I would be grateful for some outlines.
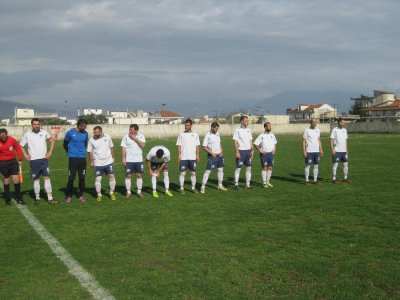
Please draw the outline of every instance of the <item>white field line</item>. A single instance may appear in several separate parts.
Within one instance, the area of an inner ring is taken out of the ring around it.
[[[82,287],[86,289],[93,297],[95,299],[115,299],[106,289],[101,286],[99,282],[74,259],[71,255],[61,244],[57,239],[55,239],[30,211],[26,206],[22,205],[16,205],[22,214],[27,220],[32,227],[47,244],[50,248],[56,255],[67,267],[70,273],[78,280]]]

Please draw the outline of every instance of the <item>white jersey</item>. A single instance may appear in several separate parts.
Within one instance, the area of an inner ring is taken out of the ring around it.
[[[276,137],[275,137],[274,133],[270,132],[269,133],[263,132],[265,133],[261,133],[256,139],[254,143],[254,145],[256,145],[260,147],[264,152],[269,153],[275,150],[275,146],[277,143]]]
[[[341,128],[337,127],[332,130],[330,137],[333,141],[334,147],[335,152],[347,152],[347,142],[348,136],[347,131],[345,128]]]
[[[212,151],[212,153],[219,154],[222,152],[221,145],[221,140],[220,136],[218,132],[216,133],[210,132],[205,135],[202,146],[205,147],[206,147]]]
[[[147,160],[154,163],[166,163],[170,161],[170,152],[166,147],[162,146],[154,146],[153,149],[152,147],[146,157]],[[163,156],[160,158],[157,157],[156,152],[160,149],[162,149],[164,152]]]
[[[136,141],[134,141],[128,134],[123,137],[123,138],[121,142],[121,147],[127,148],[126,149],[126,162],[143,162],[142,152],[142,148],[138,145]],[[137,137],[141,142],[145,143],[146,141],[144,135],[140,133],[137,133]]]
[[[51,138],[51,135],[46,131],[42,129],[37,133],[30,131],[25,133],[20,142],[21,147],[25,147],[25,145],[28,145],[28,152],[31,157],[31,160],[43,159],[46,158],[47,148],[47,140]]]
[[[317,128],[311,129],[313,128],[307,128],[304,133],[302,138],[306,140],[306,151],[307,153],[311,153],[320,152],[319,142],[320,136],[320,130]]]
[[[234,132],[233,139],[234,140],[238,142],[238,150],[250,150],[253,148],[251,147],[252,141],[253,139],[252,134],[249,128],[239,127],[241,128],[237,128]]]
[[[176,144],[177,146],[181,146],[181,160],[196,160],[196,147],[200,145],[200,140],[198,134],[194,132],[181,132],[178,137]]]
[[[91,152],[93,153],[94,165],[97,166],[105,166],[109,165],[113,163],[113,160],[111,150],[114,146],[112,140],[112,139],[109,135],[105,134],[103,136],[96,139],[93,137],[90,138],[88,142],[87,152]]]

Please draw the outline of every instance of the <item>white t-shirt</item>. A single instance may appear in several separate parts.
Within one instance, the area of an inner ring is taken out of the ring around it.
[[[275,136],[273,132],[268,133],[264,132],[265,133],[261,133],[256,139],[254,143],[254,145],[255,145],[259,146],[262,150],[268,153],[274,151],[277,141]]]
[[[155,163],[165,163],[170,161],[170,152],[166,147],[162,146],[155,146],[153,147],[152,147],[146,157],[147,160],[152,162]],[[156,152],[160,149],[162,149],[164,152],[163,156],[160,158],[157,157]]]
[[[249,128],[239,127],[241,128],[237,128],[234,132],[233,139],[234,140],[238,142],[238,150],[249,150],[253,149],[251,147],[252,141],[253,139],[252,134]]]
[[[91,152],[93,153],[94,165],[97,166],[106,166],[112,164],[113,162],[111,151],[111,148],[115,147],[114,146],[112,140],[112,139],[109,135],[105,134],[103,136],[97,139],[93,137],[90,138],[88,142],[87,152]]]
[[[319,143],[320,134],[320,130],[318,128],[310,129],[312,128],[307,128],[304,133],[303,135],[303,139],[306,139],[306,151],[307,153],[311,153],[320,152]]]
[[[341,128],[337,127],[332,130],[330,138],[333,139],[334,148],[335,152],[347,152],[347,142],[348,136],[347,131],[345,128]]]
[[[51,138],[51,135],[46,131],[42,129],[37,133],[30,131],[25,133],[20,142],[20,144],[23,148],[26,145],[28,145],[28,152],[31,157],[31,160],[34,160],[46,158],[47,148],[47,140]]]
[[[208,132],[204,138],[202,146],[205,147],[206,147],[216,154],[220,154],[222,152],[221,149],[221,140],[220,136],[218,132],[216,133]]]
[[[140,148],[136,141],[134,141],[128,134],[123,137],[123,138],[121,142],[121,147],[127,148],[126,149],[126,162],[143,162],[142,152],[142,148]],[[143,134],[139,133],[137,133],[137,137],[140,141],[145,143],[145,138]]]
[[[198,134],[194,132],[181,132],[178,137],[176,144],[177,146],[181,146],[181,160],[196,160],[196,146],[200,146],[200,140]]]

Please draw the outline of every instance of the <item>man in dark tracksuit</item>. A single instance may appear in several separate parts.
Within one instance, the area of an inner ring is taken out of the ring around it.
[[[68,154],[69,159],[68,166],[68,176],[67,192],[66,196],[65,203],[71,203],[72,199],[73,191],[73,185],[77,172],[79,179],[79,201],[82,203],[86,201],[83,194],[85,189],[86,161],[86,149],[88,141],[88,134],[86,130],[87,125],[87,121],[83,119],[79,119],[75,128],[70,129],[66,134],[64,140],[64,148]]]

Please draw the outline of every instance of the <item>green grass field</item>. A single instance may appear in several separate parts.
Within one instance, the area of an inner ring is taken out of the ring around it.
[[[271,298],[366,299],[400,299],[400,230],[399,163],[400,135],[351,135],[349,142],[351,184],[343,183],[336,185],[330,183],[331,164],[327,136],[322,137],[325,154],[320,163],[321,186],[305,187],[300,136],[278,136],[278,147],[272,181],[274,189],[262,189],[259,160],[256,155],[253,166],[253,190],[233,190],[234,153],[230,137],[223,140],[225,151],[225,178],[229,191],[225,193],[216,190],[216,173],[212,172],[206,194],[177,194],[178,175],[175,140],[148,140],[145,153],[155,144],[164,144],[172,150],[172,161],[169,168],[173,198],[168,198],[162,192],[159,199],[152,198],[149,177],[146,172],[144,183],[145,200],[124,198],[123,165],[117,164],[117,201],[112,202],[106,195],[101,203],[94,200],[94,172],[89,169],[87,178],[88,202],[81,205],[75,198],[70,205],[63,202],[67,176],[67,160],[60,141],[50,162],[55,197],[60,202],[54,206],[43,203],[35,207],[31,194],[32,184],[26,172],[23,188],[28,208],[48,230],[71,254],[89,272],[117,299],[161,298],[166,299],[262,299]],[[6,206],[0,205],[0,299],[90,299],[91,295],[85,290],[30,226],[15,205]],[[205,168],[206,156],[202,154],[196,179],[200,182]],[[120,149],[116,147],[117,161],[120,162]],[[342,167],[338,171],[338,178],[342,180]],[[159,181],[159,191],[164,192],[163,184]],[[107,179],[103,178],[103,187],[107,186]],[[28,165],[25,161],[24,171],[28,172]],[[240,177],[244,179],[244,169]]]

